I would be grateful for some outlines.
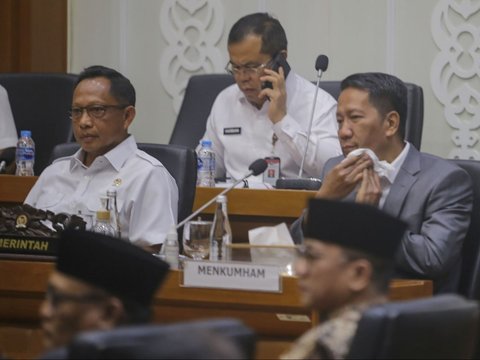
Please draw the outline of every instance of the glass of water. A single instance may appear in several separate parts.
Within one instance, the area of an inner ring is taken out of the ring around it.
[[[210,230],[212,225],[212,221],[204,221],[199,220],[187,222],[184,226],[183,237],[183,247],[185,255],[195,260],[201,260],[206,258],[209,256],[210,248]]]

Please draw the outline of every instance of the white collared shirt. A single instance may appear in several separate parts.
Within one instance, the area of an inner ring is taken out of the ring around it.
[[[88,168],[81,161],[84,155],[82,150],[77,151],[74,155],[58,159],[51,165],[44,170],[36,183],[26,198],[25,203],[40,209],[49,210],[55,213],[81,214],[85,218],[91,217],[95,220],[95,212],[101,208],[100,198],[105,197],[108,189],[115,188],[117,192],[117,200],[122,236],[139,245],[150,245],[162,243],[171,226],[177,222],[178,190],[174,179],[160,162],[146,153],[138,149],[134,138],[131,134],[127,139],[105,154],[97,157]]]
[[[18,138],[13,116],[10,105],[6,89],[0,86],[0,149],[11,147],[15,147],[17,142]]]
[[[269,100],[265,102],[262,108],[258,109],[249,102],[235,83],[221,92],[216,99],[207,122],[206,132],[203,137],[212,141],[212,147],[215,152],[218,176],[226,175],[235,179],[241,179],[248,171],[249,166],[255,159],[273,156],[281,158],[281,175],[288,177],[297,177],[307,141],[307,133],[315,90],[314,85],[291,71],[286,80],[287,104],[287,114],[282,120],[274,125],[268,117]],[[304,176],[319,177],[325,163],[330,158],[342,154],[337,134],[338,128],[336,118],[336,102],[333,97],[319,88],[311,135],[304,167]],[[274,132],[279,139],[274,143],[272,139]],[[262,174],[255,181],[262,181]]]
[[[401,152],[391,164],[393,170],[390,174],[389,179],[382,177],[380,180],[382,188],[382,195],[379,201],[379,209],[383,208],[386,199],[390,191],[391,187],[397,176],[407,156],[410,146],[410,142],[405,142],[405,146]]]

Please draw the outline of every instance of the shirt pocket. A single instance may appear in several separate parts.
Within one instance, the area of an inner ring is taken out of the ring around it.
[[[47,209],[49,210],[57,207],[57,205],[61,204],[61,203],[65,196],[66,195],[62,193],[57,191],[44,191],[40,197],[39,198],[35,205],[36,208],[43,209]]]

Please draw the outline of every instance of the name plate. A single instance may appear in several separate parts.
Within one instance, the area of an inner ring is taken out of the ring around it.
[[[0,253],[30,254],[37,255],[56,255],[59,238],[35,237],[0,234]]]
[[[242,290],[273,292],[281,292],[280,270],[278,266],[243,263],[200,261],[187,261],[184,262],[183,281],[183,286],[188,287],[194,287]]]

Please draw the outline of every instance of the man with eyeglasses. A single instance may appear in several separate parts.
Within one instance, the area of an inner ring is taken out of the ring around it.
[[[153,252],[158,252],[171,226],[176,223],[177,215],[178,190],[174,179],[158,160],[138,149],[134,137],[127,132],[135,116],[135,89],[127,78],[115,70],[101,66],[91,66],[80,73],[74,89],[71,114],[75,138],[82,148],[73,155],[58,159],[44,170],[25,200],[31,206],[56,213],[63,212],[82,216],[88,220],[102,207],[100,198],[106,196],[108,190],[116,190],[119,223],[122,237]]]
[[[151,304],[156,291],[168,273],[168,264],[134,245],[105,235],[90,232],[67,230],[61,234],[55,271],[49,277],[45,299],[39,308],[45,348],[49,350],[68,345],[78,333],[91,330],[107,330],[120,326],[146,323],[151,321]],[[62,349],[51,353],[46,354],[43,358],[61,358]]]
[[[320,313],[320,325],[310,330],[294,343],[291,349],[282,355],[281,359],[341,359],[346,358],[359,321],[364,311],[371,306],[386,302],[389,283],[393,271],[394,257],[406,228],[405,223],[370,205],[319,199],[312,199],[309,203],[305,242],[294,265],[302,301],[305,306]]]
[[[236,22],[230,31],[228,39],[228,51],[230,59],[226,69],[233,75],[236,83],[220,93],[214,102],[206,127],[204,138],[211,139],[216,156],[217,176],[221,177],[225,176],[237,179],[243,177],[251,162],[260,157],[276,157],[280,159],[280,169],[282,176],[290,177],[297,176],[306,144],[310,114],[314,97],[315,85],[291,71],[286,75],[287,40],[285,32],[279,21],[266,13],[255,13],[243,17]],[[336,109],[336,102],[327,92],[319,90],[309,147],[304,166],[304,175],[318,177],[326,160],[341,153],[337,132],[335,113]],[[273,70],[278,59],[280,66],[277,71]]]

